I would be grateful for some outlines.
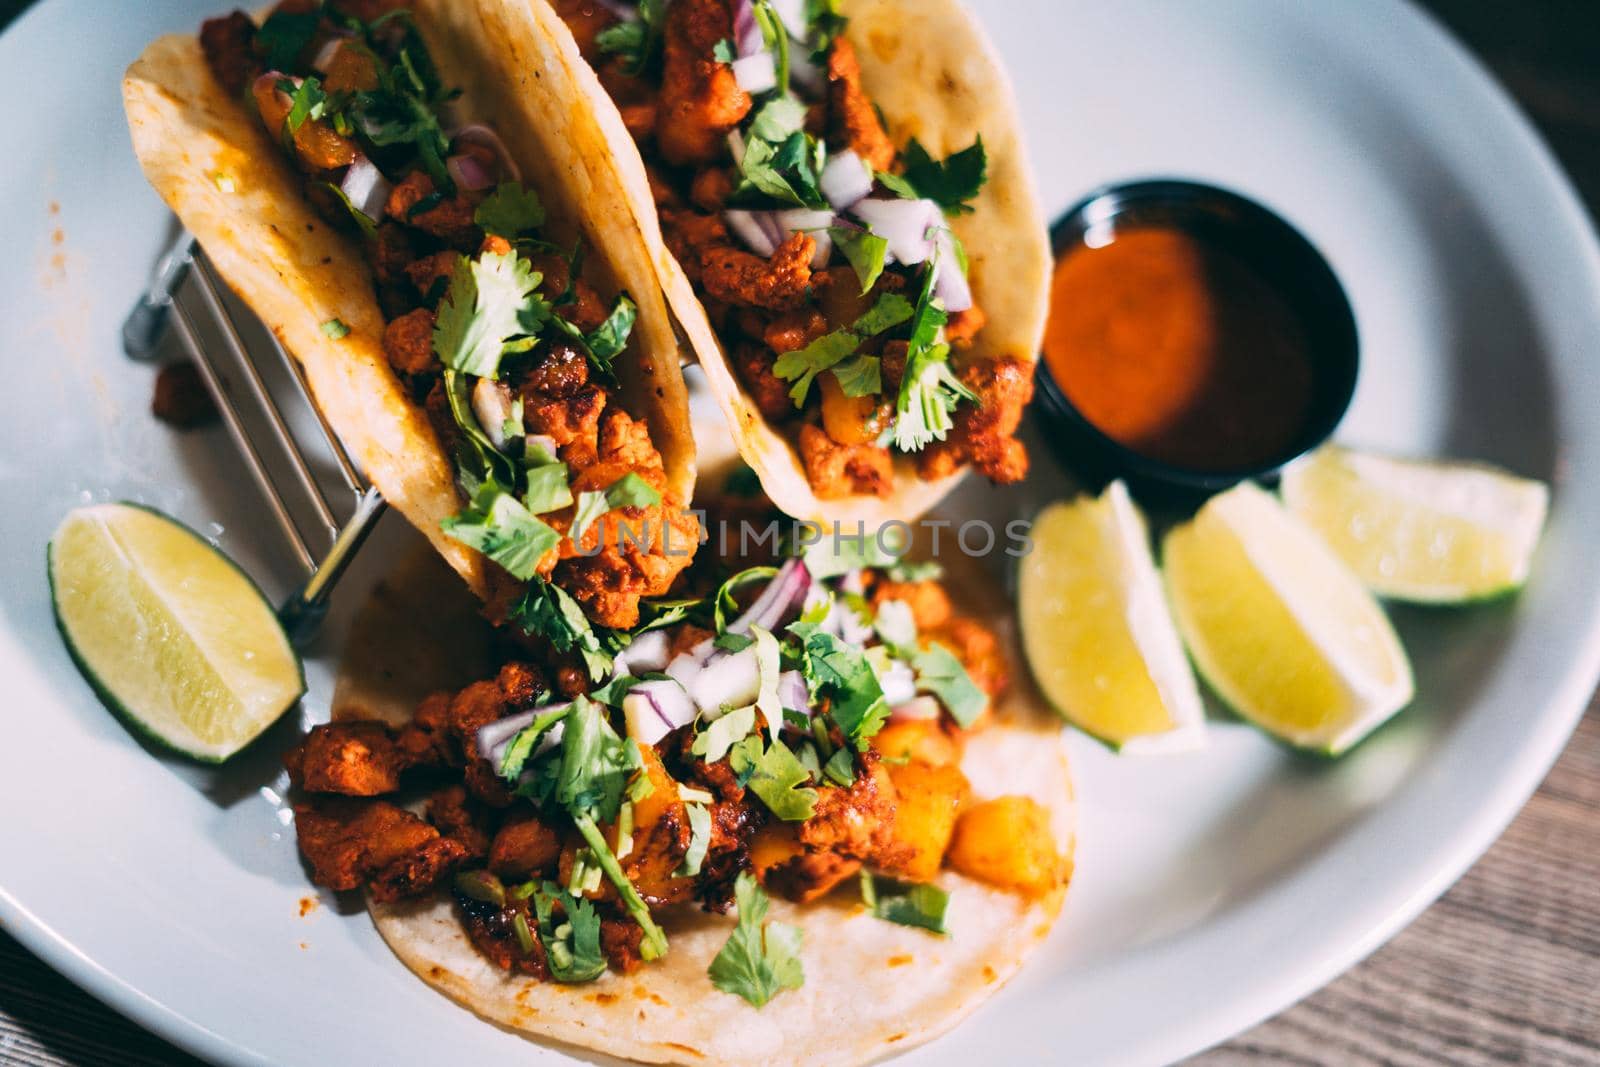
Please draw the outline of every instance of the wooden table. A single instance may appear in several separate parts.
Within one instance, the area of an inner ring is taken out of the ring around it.
[[[1558,765],[1503,837],[1459,883],[1392,942],[1328,987],[1277,1017],[1194,1060],[1208,1067],[1238,1064],[1600,1064],[1600,701],[1595,701]],[[1593,210],[1600,207],[1600,0],[1426,0],[1429,6],[1488,61],[1549,138]],[[0,933],[0,1063],[103,1065],[110,1067],[197,1063],[99,1004]],[[28,0],[0,0],[0,23],[25,6]]]

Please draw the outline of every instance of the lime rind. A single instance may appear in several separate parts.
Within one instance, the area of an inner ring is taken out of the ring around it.
[[[1316,531],[1374,592],[1388,600],[1439,606],[1483,604],[1513,595],[1525,585],[1548,510],[1549,490],[1543,483],[1519,477],[1485,464],[1407,460],[1328,445],[1285,471],[1281,493],[1287,507]]]
[[[1169,532],[1163,546],[1168,596],[1197,673],[1224,707],[1293,747],[1338,756],[1411,702],[1415,682],[1402,646],[1382,608],[1319,538],[1258,487],[1245,483],[1209,502],[1192,521]],[[1264,697],[1262,687],[1278,686],[1280,693]],[[1261,652],[1253,660],[1246,654],[1252,646]]]
[[[1204,742],[1204,715],[1198,689],[1169,614],[1151,554],[1147,529],[1120,481],[1097,499],[1084,497],[1047,508],[1036,517],[1033,529],[1034,552],[1022,561],[1018,605],[1025,651],[1036,680],[1052,707],[1080,730],[1116,751],[1133,754],[1191,749]]]
[[[304,669],[260,589],[239,567],[189,528],[143,505],[118,503],[78,509],[61,522],[46,553],[55,621],[71,656],[103,703],[140,735],[165,748],[204,762],[220,762],[239,751],[296,703],[305,690]]]

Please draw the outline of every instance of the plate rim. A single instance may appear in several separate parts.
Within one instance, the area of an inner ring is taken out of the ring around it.
[[[1600,605],[1595,606],[1580,642],[1581,654],[1570,661],[1534,723],[1526,742],[1475,809],[1435,851],[1441,855],[1411,866],[1406,877],[1392,878],[1382,896],[1345,922],[1339,932],[1341,949],[1313,958],[1307,953],[1298,966],[1254,980],[1237,995],[1185,1026],[1170,1026],[1129,1044],[1140,1062],[1170,1061],[1211,1048],[1302,1001],[1374,952],[1448,890],[1491,847],[1537,789],[1566,746],[1593,697],[1600,674]],[[106,968],[40,919],[4,885],[0,885],[0,927],[62,976],[137,1025],[193,1055],[216,1062],[265,1062],[258,1054],[143,991]],[[1528,116],[1486,65],[1433,14],[1411,0],[1374,0],[1434,40],[1440,58],[1455,62],[1476,94],[1479,107],[1492,109],[1505,133],[1517,140],[1550,195],[1549,208],[1573,236],[1587,267],[1586,290],[1600,295],[1600,238],[1567,173]],[[8,25],[6,36],[33,22],[52,0],[38,0]]]

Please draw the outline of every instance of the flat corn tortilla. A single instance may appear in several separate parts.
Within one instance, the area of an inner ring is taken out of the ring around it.
[[[988,318],[971,349],[954,357],[957,362],[1012,356],[1032,364],[1038,357],[1048,306],[1050,252],[1009,78],[981,26],[957,0],[841,0],[840,9],[849,20],[846,35],[857,50],[865,89],[879,107],[895,145],[904,147],[915,136],[936,159],[968,147],[981,135],[989,155],[989,180],[974,202],[975,212],[949,221],[968,253],[973,296]],[[797,450],[787,434],[769,424],[743,388],[691,283],[665,243],[641,156],[608,95],[601,89],[593,97],[636,217],[653,254],[660,282],[733,432],[740,451],[775,504],[789,516],[853,530],[858,522],[873,530],[893,520],[912,520],[932,508],[960,481],[961,473],[935,481],[922,481],[915,472],[915,457],[896,453],[895,487],[888,497],[859,496],[825,501],[813,493]],[[545,0],[531,0],[541,27],[580,63],[576,42]]]
[[[452,465],[418,404],[412,403],[381,349],[384,318],[357,238],[329,227],[302,193],[302,177],[245,103],[228,95],[213,79],[195,35],[172,35],[157,40],[129,67],[121,86],[134,149],[150,183],[199,242],[222,276],[302,367],[316,403],[371,481],[481,597],[488,589],[484,557],[444,534],[439,523],[459,509]],[[677,344],[646,245],[628,219],[627,192],[605,159],[606,131],[583,101],[598,88],[593,74],[536,31],[525,3],[417,0],[416,21],[445,83],[462,89],[457,112],[468,121],[491,123],[548,209],[547,235],[560,242],[584,241],[586,277],[607,297],[625,289],[639,306],[630,348],[616,359],[623,406],[646,421],[664,462],[670,488],[682,502],[691,499],[696,470]],[[322,328],[335,319],[350,331],[335,341]]]
[[[858,905],[853,878],[821,902],[802,906],[773,898],[769,918],[803,928],[804,987],[783,991],[760,1010],[712,986],[705,971],[734,928],[734,917],[708,915],[689,905],[657,914],[669,938],[669,955],[626,976],[608,972],[593,983],[567,986],[509,974],[493,966],[472,944],[446,896],[399,904],[368,903],[376,927],[397,956],[424,981],[483,1018],[524,1034],[644,1062],[714,1065],[845,1065],[865,1063],[931,1040],[955,1026],[1009,979],[1052,928],[1066,890],[1033,902],[946,871],[937,880],[950,894],[947,937],[878,920]],[[1074,800],[1059,727],[1022,669],[1011,613],[995,583],[965,559],[946,561],[952,576],[946,582],[954,603],[994,627],[1014,672],[1012,688],[995,709],[996,723],[971,737],[961,763],[977,799],[1024,792],[1049,808],[1061,855],[1071,858],[1074,835]],[[390,655],[406,653],[393,647],[391,613],[422,610],[427,587],[393,584],[367,624]],[[341,690],[365,709],[379,705],[341,679]]]

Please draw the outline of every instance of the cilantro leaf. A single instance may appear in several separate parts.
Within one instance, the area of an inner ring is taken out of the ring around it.
[[[866,653],[825,631],[817,630],[804,638],[805,657],[802,666],[815,697],[818,690],[826,690],[831,697],[830,717],[857,749],[878,732],[887,720],[889,709],[879,680]]]
[[[551,977],[562,983],[584,983],[598,978],[606,970],[606,961],[600,945],[600,920],[592,903],[588,899],[577,898],[553,882],[545,881],[534,889],[533,898],[539,938],[543,945]],[[558,905],[564,920],[557,924],[554,913]]]
[[[918,691],[930,692],[941,701],[959,726],[969,727],[988,706],[989,698],[973,681],[963,665],[946,647],[932,643],[928,648],[917,654],[913,661]]]
[[[867,230],[854,227],[834,226],[827,230],[835,246],[843,253],[858,277],[863,295],[870,291],[882,273],[886,262],[888,242],[885,238]]]
[[[724,38],[717,41],[712,50],[713,58],[720,63],[732,64],[738,57],[735,44],[731,38]]]
[[[515,736],[507,747],[497,771],[502,778],[509,782],[515,782],[521,775],[530,757],[534,755],[535,747],[547,733],[566,718],[568,708],[552,709],[538,716]]]
[[[968,148],[952,154],[942,162],[934,161],[923,146],[914,137],[901,154],[904,177],[920,196],[939,203],[947,215],[967,214],[975,210],[968,202],[976,197],[987,180],[987,153],[980,136]]]
[[[791,95],[778,94],[760,108],[748,127],[744,154],[738,165],[741,178],[732,195],[738,203],[766,198],[803,207],[827,208],[827,202],[820,189],[819,177],[827,150],[822,142],[805,131],[806,106]]]
[[[441,522],[441,528],[452,538],[478,551],[498,563],[516,578],[526,580],[534,577],[537,566],[544,554],[559,545],[561,538],[557,532],[534,515],[499,483],[491,479],[479,484],[466,508]]]
[[[554,462],[527,469],[527,489],[524,495],[524,501],[529,511],[537,516],[572,505],[573,499],[569,485],[569,472],[565,463]]]
[[[753,735],[730,751],[730,766],[776,817],[784,821],[804,821],[814,814],[818,795],[816,790],[807,786],[811,775],[781,740],[772,739],[763,752],[759,735]]]
[[[620,737],[609,724],[602,706],[581,695],[573,701],[565,716],[565,731],[562,738],[560,771],[554,798],[573,815],[588,815],[599,822],[615,822],[631,774],[642,765],[637,742]]]
[[[881,368],[881,358],[862,353],[838,364],[831,369],[845,397],[855,398],[879,395],[882,391]]]
[[[651,507],[661,503],[661,493],[634,472],[629,472],[603,492],[586,491],[579,494],[577,507],[569,535],[575,543],[581,540],[592,523],[611,511],[624,507]]]
[[[729,711],[710,722],[708,726],[697,734],[691,746],[691,752],[708,763],[714,763],[724,758],[736,743],[751,735],[756,725],[755,706],[751,705]]]
[[[321,323],[321,332],[331,340],[339,340],[349,335],[351,328],[338,318],[332,318]]]
[[[457,261],[445,299],[439,307],[433,335],[434,348],[446,367],[480,377],[497,378],[502,352],[507,342],[518,335],[535,333],[549,315],[549,307],[534,291],[542,279],[528,261],[514,251],[507,253],[488,252],[473,260],[463,257]]]
[[[320,79],[314,76],[305,79],[297,86],[287,78],[279,81],[278,88],[290,96],[292,105],[284,120],[286,136],[297,133],[306,121],[321,118],[329,100],[328,94],[321,88]]]
[[[708,974],[715,988],[742,998],[759,1009],[784,989],[799,989],[805,982],[799,954],[803,933],[800,928],[765,920],[770,902],[752,874],[743,871],[734,884],[738,918],[735,929],[708,968]]]
[[[711,820],[709,808],[705,804],[695,803],[687,803],[684,808],[690,826],[691,840],[680,866],[673,872],[676,877],[693,877],[699,875],[709,847],[711,835]]]
[[[508,610],[508,620],[527,633],[542,636],[559,652],[578,651],[584,659],[592,680],[598,682],[611,671],[612,655],[601,635],[596,633],[579,604],[563,588],[534,576],[522,597]],[[607,638],[611,637],[610,631],[604,631]]]
[[[881,568],[895,565],[899,559],[895,544],[900,538],[891,535],[891,528],[885,528],[875,536],[869,535],[858,539],[852,536],[826,537],[806,547],[803,558],[807,569],[817,581],[833,578],[861,568]],[[907,548],[902,543],[897,551],[902,554]]]
[[[608,375],[612,374],[611,363],[625,348],[637,317],[637,306],[627,293],[621,293],[612,310],[604,321],[584,338],[592,361],[599,361]]]
[[[288,70],[299,66],[299,57],[309,46],[315,36],[321,16],[318,10],[304,12],[276,11],[265,20],[256,32],[253,41],[254,47],[263,52],[266,68],[270,70]]]
[[[545,209],[538,194],[533,188],[514,181],[509,181],[500,184],[474,211],[474,222],[487,232],[512,240],[528,232],[536,230],[544,224],[546,217]]]
[[[894,432],[894,445],[903,452],[917,452],[934,440],[943,440],[953,424],[951,413],[960,400],[977,401],[979,397],[955,377],[948,364],[949,346],[937,339],[949,316],[932,294],[939,261],[936,255],[928,264],[912,322],[906,365],[897,399]]]
[[[596,862],[617,891],[625,909],[644,931],[644,937],[640,947],[641,958],[647,962],[665,956],[667,949],[667,941],[664,933],[654,921],[647,906],[632,883],[627,877],[591,816],[577,813],[574,817],[574,825],[591,849]]]
[[[940,934],[948,933],[945,920],[949,899],[948,893],[934,885],[904,885],[885,879],[884,887],[880,887],[871,873],[864,869],[859,873],[862,901],[876,917],[896,924],[921,928]]]
[[[841,747],[835,751],[820,772],[839,787],[848,788],[854,783],[855,771],[854,758],[849,748]]]
[[[813,380],[819,373],[832,368],[854,352],[866,338],[875,336],[904,322],[913,317],[913,305],[899,294],[888,293],[879,297],[875,304],[849,327],[825,334],[801,348],[781,354],[773,364],[773,373],[781,379],[795,382],[789,393],[797,408],[803,406]]]
[[[654,63],[660,51],[663,34],[666,0],[639,0],[637,21],[621,21],[600,31],[595,38],[597,47],[603,54],[619,54],[625,57],[624,74],[638,76]]]
[[[889,579],[896,582],[913,582],[925,580],[938,580],[944,576],[944,567],[935,560],[913,561],[902,560],[891,565],[887,571]]]
[[[604,493],[599,491],[583,491],[578,495],[577,504],[572,522],[568,532],[575,545],[582,541],[591,525],[611,510]]]
[[[774,634],[759,626],[751,625],[750,631],[754,638],[756,659],[758,668],[759,690],[755,706],[766,722],[769,735],[775,737],[782,720],[782,707],[777,687],[781,669],[781,648]]]
[[[922,199],[917,189],[910,184],[906,179],[893,173],[880,171],[875,174],[876,181],[894,193],[898,198],[915,200]]]

